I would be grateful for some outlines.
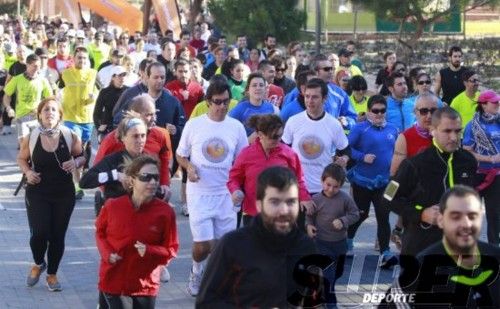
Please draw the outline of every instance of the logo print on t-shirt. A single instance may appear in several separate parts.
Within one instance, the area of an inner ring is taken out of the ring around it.
[[[302,156],[307,159],[312,160],[318,158],[323,152],[325,148],[323,142],[317,137],[313,135],[303,136],[299,141],[299,149]]]
[[[225,141],[217,137],[213,137],[208,140],[203,144],[202,148],[202,152],[205,158],[209,161],[213,163],[219,163],[225,160],[228,154],[229,147]]]

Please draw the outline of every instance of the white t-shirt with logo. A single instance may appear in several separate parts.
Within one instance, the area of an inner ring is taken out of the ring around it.
[[[333,162],[332,158],[336,149],[345,149],[348,145],[348,140],[339,121],[327,113],[319,120],[313,120],[309,118],[306,111],[305,111],[291,117],[286,123],[282,139],[284,143],[289,144],[299,156],[301,162],[308,191],[312,193],[317,193],[322,191],[321,176],[323,170],[327,165]]]
[[[236,157],[242,149],[248,145],[248,141],[244,127],[240,122],[232,118],[226,116],[224,120],[220,122],[213,121],[205,113],[205,115],[191,119],[185,125],[176,153],[180,156],[185,157],[189,157],[190,162],[197,168],[197,172],[200,179],[196,182],[187,181],[187,193],[217,195],[229,192],[226,185],[228,180],[229,172]]]

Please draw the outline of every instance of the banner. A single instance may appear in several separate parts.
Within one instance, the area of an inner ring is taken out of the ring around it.
[[[153,0],[153,6],[163,35],[167,29],[172,30],[174,35],[174,39],[178,39],[181,30],[181,26],[179,13],[176,0]]]
[[[132,33],[136,31],[142,31],[143,23],[143,13],[139,10],[124,0],[78,0],[80,4],[88,8],[105,19]]]
[[[58,1],[48,0],[31,0],[29,4],[29,17],[33,19],[46,16],[52,18],[57,16],[62,18],[73,24],[76,29],[80,21],[79,9],[76,1],[72,0],[62,0]]]

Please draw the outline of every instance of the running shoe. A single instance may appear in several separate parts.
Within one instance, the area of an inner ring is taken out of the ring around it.
[[[187,291],[191,296],[196,297],[199,291],[199,290],[201,283],[203,272],[199,273],[201,274],[195,274],[191,269],[190,277],[189,275],[189,280],[187,286]]]
[[[391,241],[395,244],[398,249],[401,250],[402,244],[402,236],[403,230],[400,228],[396,227],[392,230],[391,234],[391,238],[390,236]]]
[[[84,195],[84,194],[83,190],[80,189],[76,191],[75,195],[75,199],[78,200],[82,200]]]
[[[170,280],[170,274],[168,269],[166,265],[164,267],[163,265],[160,276],[160,281],[164,283],[169,282]]]
[[[37,284],[42,273],[46,270],[47,266],[48,265],[44,262],[40,265],[35,265],[31,267],[30,273],[27,278],[27,282],[26,282],[28,287],[32,287]]]
[[[54,292],[62,291],[62,287],[60,283],[59,283],[56,275],[55,274],[53,275],[47,275],[46,279],[47,283],[47,286],[49,291]]]
[[[382,259],[379,265],[382,269],[389,269],[394,266],[398,264],[398,260],[396,256],[388,250],[387,250],[382,253]]]
[[[181,206],[181,212],[184,216],[188,217],[189,215],[189,213],[188,208],[186,203],[183,203]]]

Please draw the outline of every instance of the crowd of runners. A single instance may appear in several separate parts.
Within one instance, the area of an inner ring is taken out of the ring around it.
[[[192,264],[186,289],[200,308],[251,307],[336,307],[335,281],[342,276],[345,259],[356,253],[356,234],[374,208],[378,231],[373,238],[381,269],[402,268],[401,276],[387,293],[414,293],[413,303],[474,307],[483,306],[500,307],[500,142],[499,93],[481,87],[481,77],[473,68],[462,66],[464,54],[459,46],[448,47],[448,61],[432,76],[423,64],[411,63],[409,68],[390,50],[383,54],[384,68],[371,73],[356,54],[357,42],[347,40],[336,53],[314,54],[300,42],[290,42],[285,48],[273,34],[266,34],[259,46],[250,46],[245,34],[238,35],[234,44],[204,21],[192,31],[183,30],[175,41],[172,32],[127,33],[105,24],[98,28],[83,26],[77,29],[59,20],[27,20],[2,17],[0,24],[0,63],[1,135],[17,134],[19,149],[17,160],[26,183],[26,203],[33,263],[25,282],[30,287],[36,285],[44,271],[49,291],[63,290],[56,274],[64,252],[65,236],[75,203],[85,195],[84,189],[98,188],[95,194],[96,244],[101,257],[98,284],[100,308],[154,308],[160,284],[170,280],[168,265],[179,250],[175,214],[169,203],[171,178],[180,176],[181,215],[188,216],[192,239]],[[484,216],[486,220],[487,243],[478,240]],[[391,211],[400,216],[395,227],[389,224]],[[387,299],[381,306],[400,307],[399,303]],[[448,269],[439,275],[430,275],[438,266]],[[367,75],[377,75],[372,85]],[[445,288],[429,293],[438,284]],[[425,269],[425,276],[419,276],[418,269]],[[398,250],[390,250],[391,240]],[[340,189],[347,181],[349,190]]]

